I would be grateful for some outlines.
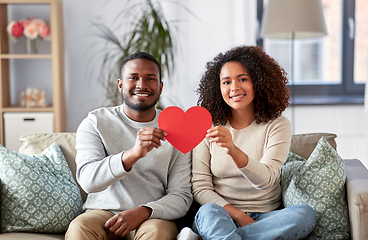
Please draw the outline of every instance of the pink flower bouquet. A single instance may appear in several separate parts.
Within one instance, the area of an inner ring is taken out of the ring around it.
[[[17,41],[15,40],[23,35],[27,38],[30,39],[35,39],[38,37],[45,40],[50,40],[51,38],[50,31],[50,27],[48,23],[44,20],[39,18],[26,18],[28,19],[23,19],[17,22],[16,21],[12,21],[8,24],[7,29],[7,31],[9,35],[12,40]]]

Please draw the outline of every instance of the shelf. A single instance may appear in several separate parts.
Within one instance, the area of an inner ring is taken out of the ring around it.
[[[0,4],[49,4],[53,1],[47,0],[0,0]]]
[[[50,54],[0,54],[0,59],[51,59],[52,57],[52,55]]]
[[[62,132],[66,131],[66,116],[65,97],[64,74],[64,45],[63,22],[63,5],[62,0],[0,0],[0,144],[4,145],[6,132],[12,130],[4,126],[4,115],[11,113],[52,113],[53,117],[50,123],[54,132]],[[27,54],[23,49],[26,45],[23,37],[16,42],[11,41],[7,33],[6,28],[11,20],[19,20],[28,17],[38,17],[44,19],[49,22],[51,30],[51,42],[37,41],[38,54]],[[48,103],[47,107],[21,107],[20,100],[21,93],[29,88],[45,89],[47,98],[46,101]],[[43,125],[39,131],[44,131]],[[36,131],[34,128],[29,130]]]
[[[1,110],[4,112],[53,112],[53,107],[34,107],[30,108],[24,107],[5,107]]]

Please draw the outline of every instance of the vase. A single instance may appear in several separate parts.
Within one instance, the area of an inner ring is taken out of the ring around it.
[[[36,41],[37,40],[33,39],[26,38],[26,50],[27,54],[36,54],[37,52]]]

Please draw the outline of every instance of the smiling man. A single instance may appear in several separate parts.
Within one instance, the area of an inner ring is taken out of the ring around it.
[[[118,87],[124,99],[124,104],[114,107],[97,109],[89,113],[78,128],[76,149],[77,179],[82,188],[89,194],[84,205],[86,211],[71,222],[65,239],[117,239],[121,238],[130,239],[176,239],[177,229],[174,220],[184,216],[192,202],[191,185],[191,162],[190,153],[184,155],[169,144],[165,138],[166,133],[158,128],[158,116],[160,111],[155,108],[163,87],[160,64],[154,57],[146,53],[140,52],[131,55],[123,61]]]

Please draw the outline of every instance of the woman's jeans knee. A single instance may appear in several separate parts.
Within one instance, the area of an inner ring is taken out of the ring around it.
[[[316,221],[316,216],[314,210],[309,205],[302,204],[291,206],[286,208],[265,213],[247,213],[257,222],[241,227],[238,226],[227,213],[225,209],[216,204],[204,204],[199,210],[195,218],[195,224],[199,234],[205,239],[209,239],[213,240],[220,239],[236,240],[247,239],[255,239],[259,240],[266,239],[301,239],[306,237],[313,231]]]

